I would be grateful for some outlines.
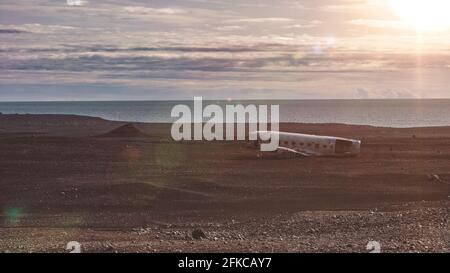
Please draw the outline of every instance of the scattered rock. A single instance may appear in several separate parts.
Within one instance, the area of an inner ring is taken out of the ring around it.
[[[439,176],[435,174],[433,175],[428,175],[428,179],[431,181],[442,183],[443,182]]]
[[[134,231],[133,232],[137,234],[138,235],[142,235],[150,233],[152,231],[151,228],[136,228],[132,230]]]
[[[115,249],[114,248],[112,244],[108,242],[103,244],[103,248],[107,250],[107,251],[111,251]]]
[[[193,236],[191,237],[197,240],[206,239],[207,237],[205,233],[201,230],[199,229],[194,230],[191,234]]]

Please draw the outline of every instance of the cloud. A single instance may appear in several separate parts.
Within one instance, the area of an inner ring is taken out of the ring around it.
[[[324,5],[317,7],[322,11],[333,13],[359,13],[364,12],[368,10],[375,10],[381,7],[385,12],[386,8],[386,1],[374,0],[338,0],[331,4],[332,1],[330,1],[329,5],[326,1]]]
[[[182,9],[178,8],[153,8],[138,6],[127,6],[129,7],[124,7],[124,11],[128,13],[144,15],[173,15],[182,14],[186,13],[186,11]]]
[[[319,20],[314,20],[304,24],[298,24],[286,26],[285,28],[290,29],[299,29],[310,28],[314,28],[320,26],[323,22]]]
[[[356,91],[355,98],[360,99],[392,99],[413,98],[417,98],[418,96],[412,92],[411,91],[403,90],[386,89],[384,90],[369,90],[362,88],[360,88]]]
[[[393,29],[402,30],[410,28],[410,26],[404,22],[391,20],[387,20],[367,19],[354,19],[356,20],[351,20],[347,23],[358,26],[362,26],[374,28],[389,28]]]
[[[295,20],[290,18],[276,17],[266,17],[262,18],[249,18],[237,19],[227,20],[227,22],[242,23],[274,23],[279,22],[283,23],[288,22],[294,22]]]
[[[17,29],[0,29],[0,34],[14,34],[27,33],[29,32]]]
[[[220,46],[216,47],[196,46],[171,46],[149,47],[145,46],[139,47],[118,47],[103,45],[88,46],[74,45],[64,45],[66,46],[52,48],[36,47],[5,48],[0,49],[0,52],[11,53],[19,53],[23,58],[25,53],[56,53],[73,54],[80,53],[78,54],[105,53],[136,54],[140,53],[144,55],[154,52],[172,53],[191,53],[195,54],[202,53],[236,53],[269,52],[274,49],[275,45],[269,46],[258,45],[256,46]],[[296,47],[293,51],[297,51],[299,47]],[[278,48],[283,47],[280,44]],[[287,47],[285,50],[289,50]]]
[[[73,30],[77,28],[75,27],[69,26],[53,25],[31,24],[23,24],[19,25],[0,25],[0,29],[4,31],[0,33],[30,33],[47,34],[59,32],[64,31]]]
[[[67,5],[70,6],[82,6],[88,4],[88,1],[82,0],[66,0]]]
[[[0,53],[9,58],[0,63],[0,69],[4,70],[31,71],[89,71],[93,72],[120,71],[126,74],[131,74],[135,71],[194,71],[217,72],[224,71],[243,72],[300,72],[304,73],[311,72],[346,73],[352,71],[368,72],[377,71],[399,71],[413,68],[436,69],[447,69],[450,62],[450,54],[429,54],[423,55],[419,63],[415,55],[407,53],[379,53],[375,55],[371,52],[349,51],[338,49],[323,47],[319,54],[312,46],[295,44],[273,44],[258,43],[251,45],[242,45],[198,46],[118,47],[103,45],[82,46],[76,45],[68,45],[61,47],[50,48],[36,47],[26,48],[4,47],[0,49]]]
[[[196,27],[200,24],[204,27],[209,27],[209,23],[214,23],[223,18],[230,18],[225,16],[226,12],[222,11],[188,7],[183,6],[165,7],[132,6],[127,6],[115,5],[110,8],[115,12],[111,12],[107,9],[102,11],[102,16],[109,17],[116,17],[119,21],[124,20],[126,21],[123,26],[118,26],[122,29],[125,29],[134,23],[146,23],[151,22],[155,28],[159,28],[177,25],[181,28]],[[148,28],[148,26],[142,25],[135,25],[143,29]],[[178,29],[171,29],[175,32]]]
[[[216,30],[221,31],[233,31],[243,29],[243,27],[242,26],[234,25],[229,25],[225,26],[222,26],[216,27]]]

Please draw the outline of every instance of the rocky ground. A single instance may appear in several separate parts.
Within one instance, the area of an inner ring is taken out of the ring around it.
[[[76,241],[80,243],[82,251],[91,252],[369,252],[375,249],[368,247],[369,242],[379,242],[381,252],[450,252],[449,214],[448,201],[433,203],[424,202],[404,204],[400,207],[371,211],[309,211],[261,217],[246,216],[234,219],[180,219],[167,222],[149,220],[145,225],[139,226],[130,222],[129,226],[85,227],[81,226],[55,227],[13,227],[0,229],[0,234],[3,251],[18,252],[66,252],[67,242]],[[119,216],[132,220],[136,215],[124,215]],[[65,217],[61,215],[54,219]],[[115,217],[102,215],[107,218]]]

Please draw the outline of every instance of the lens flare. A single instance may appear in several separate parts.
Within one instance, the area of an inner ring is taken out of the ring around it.
[[[23,213],[23,209],[22,208],[14,207],[10,207],[12,208],[7,208],[5,212],[6,216],[6,220],[7,224],[15,224],[19,223],[21,218],[22,218]]]

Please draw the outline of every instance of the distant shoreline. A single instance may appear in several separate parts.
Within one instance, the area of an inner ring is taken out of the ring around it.
[[[60,123],[66,125],[71,122],[94,125],[97,123],[120,126],[126,124],[133,124],[145,126],[171,126],[172,122],[148,122],[116,120],[112,120],[94,116],[70,114],[8,114],[0,113],[0,122],[3,121],[3,126],[0,126],[0,134],[2,127],[4,129],[9,126],[4,122],[9,121],[21,123],[24,122],[31,125],[35,122],[44,122],[48,120],[55,121],[52,125],[58,125],[55,123]],[[376,126],[367,124],[357,124],[335,123],[317,123],[295,122],[280,122],[280,130],[281,132],[284,126],[310,126],[314,127],[335,126],[347,128],[371,128],[375,130],[412,131],[417,130],[432,130],[441,129],[450,131],[450,125],[436,126],[401,127],[400,128],[396,127]],[[193,121],[192,124],[196,124]]]

